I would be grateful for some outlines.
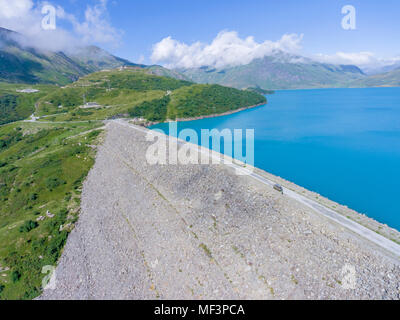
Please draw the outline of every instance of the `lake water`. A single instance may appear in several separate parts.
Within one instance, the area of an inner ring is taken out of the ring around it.
[[[286,179],[358,211],[400,230],[400,88],[369,88],[365,89],[330,89],[277,91],[274,95],[268,95],[268,104],[263,106],[226,116],[179,123],[178,131],[187,128],[194,129],[200,133],[200,129],[255,129],[255,166]],[[160,124],[153,127],[162,129],[168,134],[168,124]]]

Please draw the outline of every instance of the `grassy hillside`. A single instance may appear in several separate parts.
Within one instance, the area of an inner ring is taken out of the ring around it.
[[[72,82],[85,75],[98,71],[106,69],[110,70],[123,66],[136,67],[146,69],[152,74],[167,77],[176,78],[180,80],[188,80],[185,76],[175,71],[169,70],[160,66],[149,66],[133,63],[127,60],[117,57],[98,47],[94,46],[90,46],[78,48],[70,48],[71,52],[53,52],[41,50],[28,46],[29,40],[22,35],[12,31],[0,27],[0,81],[16,83],[25,83],[34,84],[41,83],[65,85]]]
[[[35,109],[35,103],[43,96],[47,94],[51,91],[56,87],[43,85],[35,86],[18,85],[12,84],[0,83],[0,125],[19,120],[25,119],[33,113]],[[20,90],[30,88],[35,89],[40,91],[36,93],[21,93],[16,90]]]
[[[355,87],[371,87],[392,86],[400,86],[400,68],[393,70],[392,71],[381,74],[372,75],[364,79],[359,80],[351,83],[350,86]]]
[[[78,77],[89,73],[90,71],[61,53],[49,53],[51,52],[42,53],[32,49],[21,48],[16,46],[8,46],[0,50],[0,81],[17,82],[34,84],[39,83],[66,84],[76,80]]]
[[[125,65],[138,66],[126,60],[116,57],[97,47],[91,46],[80,48],[75,48],[74,53],[52,52],[36,49],[26,45],[30,41],[22,35],[0,27],[0,81],[19,83],[27,83],[34,84],[39,83],[58,84],[63,85],[70,83],[87,74],[104,69],[110,69]]]
[[[174,78],[179,80],[183,80],[190,81],[190,79],[182,74],[174,70],[171,70],[158,65],[154,65],[152,66],[148,66],[147,69],[151,73],[155,75],[166,77]]]
[[[46,116],[41,120],[50,121],[99,120],[115,117],[142,117],[150,121],[163,121],[170,119],[199,116],[220,113],[267,102],[265,97],[255,92],[224,87],[217,85],[199,85],[188,81],[156,76],[143,69],[119,71],[101,72],[92,74],[64,88],[57,89],[39,99],[37,116]],[[87,102],[98,103],[96,108],[81,108]]]
[[[0,299],[30,299],[36,297],[41,291],[41,283],[44,276],[42,268],[48,265],[55,266],[68,235],[77,219],[80,205],[80,195],[82,183],[94,161],[94,152],[90,145],[95,144],[99,131],[90,131],[99,125],[89,123],[64,125],[34,124],[23,123],[10,125],[0,128],[0,276]]]
[[[171,101],[168,107],[168,118],[170,119],[194,117],[228,112],[237,109],[245,107],[257,105],[266,102],[265,97],[257,93],[230,88],[217,85],[191,85],[193,86],[180,88],[171,94]]]
[[[114,117],[141,117],[153,121],[220,113],[239,108],[265,102],[265,97],[257,93],[212,85],[199,85],[188,81],[154,75],[151,71],[139,68],[121,71],[116,70],[91,74],[65,87],[51,86],[33,86],[39,93],[20,93],[16,90],[30,88],[25,85],[0,84],[1,122],[8,122],[26,118],[34,112],[39,121],[29,122],[19,121],[0,126],[0,299],[31,299],[39,295],[42,289],[42,279],[47,275],[42,272],[44,266],[56,266],[69,233],[78,219],[82,184],[94,162],[95,151],[94,146],[98,141],[102,120]],[[81,107],[90,102],[89,108]]]

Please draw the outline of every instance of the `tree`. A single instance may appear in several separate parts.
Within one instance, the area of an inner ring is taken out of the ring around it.
[[[38,223],[34,221],[30,220],[28,221],[27,221],[21,226],[19,230],[21,233],[24,232],[29,232],[34,229],[38,227]]]
[[[20,280],[21,276],[21,274],[17,271],[13,271],[11,275],[11,279],[13,283],[15,283]]]

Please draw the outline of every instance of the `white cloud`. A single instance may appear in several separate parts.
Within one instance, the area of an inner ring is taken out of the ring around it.
[[[4,19],[3,18],[7,19],[16,18],[22,16],[26,14],[30,11],[33,6],[33,4],[32,0],[0,0],[0,19]]]
[[[338,52],[335,54],[330,55],[324,54],[319,54],[315,55],[314,59],[324,63],[341,64],[350,64],[360,66],[360,67],[380,63],[380,59],[377,58],[374,53],[370,52],[347,53],[345,52]]]
[[[43,6],[50,3],[46,1],[20,0],[0,0],[0,27],[10,29],[18,32],[26,36],[22,44],[36,47],[39,49],[55,51],[67,51],[79,46],[90,44],[108,44],[114,46],[119,44],[121,37],[121,32],[117,30],[110,24],[107,12],[107,0],[97,0],[96,5],[86,7],[84,20],[80,21],[73,15],[68,13],[60,6],[56,7],[57,22],[57,26],[56,30],[43,30],[42,25],[42,20],[44,16],[41,12]],[[71,30],[62,29],[58,23],[62,21],[71,23]]]
[[[108,18],[107,5],[107,0],[99,0],[95,6],[88,6],[85,12],[85,20],[82,22],[77,21],[75,17],[70,15],[67,16],[69,21],[72,23],[77,34],[81,36],[82,40],[85,42],[108,43],[115,45],[118,45],[121,39],[121,31],[115,29],[110,23]]]
[[[220,67],[246,64],[257,58],[261,58],[271,53],[275,50],[279,50],[287,52],[296,52],[300,50],[303,35],[293,34],[284,34],[282,38],[275,42],[267,40],[261,43],[256,42],[251,36],[244,39],[240,38],[237,32],[233,31],[221,31],[210,44],[198,42],[189,45],[178,41],[169,37],[165,38],[153,46],[153,50],[151,60],[155,63],[162,63],[171,68],[188,68],[206,66]]]
[[[375,54],[371,52],[355,52],[351,53],[347,52],[338,52],[330,55],[326,54],[318,54],[313,56],[312,58],[320,62],[334,64],[355,65],[367,72],[372,72],[386,66],[390,66],[396,64],[400,62],[400,56],[395,57],[386,59],[379,57]]]
[[[392,65],[400,62],[400,57],[396,57],[388,59],[383,59],[368,51],[360,52],[338,52],[334,54],[316,54],[303,57],[297,55],[302,47],[303,34],[285,34],[277,41],[266,41],[259,43],[254,40],[254,37],[240,38],[237,32],[233,31],[221,31],[209,44],[198,42],[191,44],[187,44],[174,39],[171,37],[166,37],[154,45],[151,58],[154,63],[162,64],[169,68],[192,68],[204,66],[209,66],[219,68],[227,66],[232,66],[248,64],[255,59],[270,55],[277,59],[287,63],[308,63],[316,61],[333,64],[354,65],[358,66],[364,70],[369,71]],[[273,55],[277,51],[282,51],[288,53],[287,55]]]
[[[17,0],[13,1],[7,0],[0,0],[0,27],[2,27],[14,30],[25,28],[28,28],[31,23],[33,22],[34,12],[33,8],[34,4],[32,0]]]

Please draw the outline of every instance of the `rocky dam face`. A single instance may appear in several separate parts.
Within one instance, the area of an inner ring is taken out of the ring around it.
[[[400,299],[400,267],[397,259],[341,225],[334,223],[305,205],[250,177],[237,175],[234,169],[223,164],[195,165],[150,165],[146,159],[146,151],[152,143],[146,140],[146,129],[111,120],[106,127],[103,144],[99,145],[96,161],[84,185],[80,218],[75,228],[70,235],[54,277],[54,287],[46,289],[40,299]]]

